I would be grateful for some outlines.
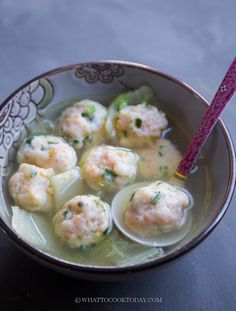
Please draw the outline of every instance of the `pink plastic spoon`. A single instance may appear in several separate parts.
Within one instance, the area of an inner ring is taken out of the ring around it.
[[[178,167],[175,174],[179,177],[186,179],[192,168],[198,156],[201,149],[209,135],[213,129],[221,114],[236,90],[236,57],[232,63],[227,72],[214,97],[211,104],[205,114],[200,124],[199,128],[194,135],[185,153],[184,154],[183,158]]]
[[[181,189],[187,193],[189,197],[190,204],[189,208],[191,208],[193,201],[190,194],[183,186],[185,180],[191,171],[192,167],[196,160],[202,147],[215,125],[224,109],[235,92],[236,90],[236,57],[229,68],[208,109],[204,115],[199,128],[193,137],[175,173],[175,180],[170,181],[170,184],[174,184],[174,186],[181,186]],[[123,215],[124,215],[124,211],[129,201],[131,194],[140,187],[148,185],[150,183],[146,182],[144,183],[138,183],[125,187],[117,193],[112,202],[112,214],[115,225],[122,233],[132,240],[144,245],[155,247],[164,247],[176,243],[185,237],[189,230],[189,222],[186,223],[181,230],[168,233],[168,235],[164,234],[148,238],[143,238],[128,229],[125,223]]]

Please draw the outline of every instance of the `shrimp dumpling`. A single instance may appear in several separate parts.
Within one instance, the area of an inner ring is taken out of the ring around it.
[[[138,188],[132,195],[129,203],[124,215],[125,219],[125,223],[128,228],[139,236],[144,237],[152,237],[156,236],[162,232],[170,232],[181,228],[185,224],[186,216],[186,209],[190,204],[190,200],[187,194],[180,189],[163,182],[158,181],[147,186]]]
[[[37,212],[39,211],[44,212],[48,212],[54,209],[54,197],[52,188],[51,183],[51,178],[55,175],[54,170],[50,168],[46,169],[40,168],[36,166],[24,163],[21,163],[18,170],[10,179],[9,182],[9,191],[16,204],[25,209],[33,212]]]
[[[109,204],[103,201],[98,197],[93,195],[81,195],[73,198],[66,203],[63,208],[58,211],[53,218],[53,223],[55,234],[65,243],[72,248],[84,247],[92,245],[97,243],[103,239],[107,234],[109,234],[112,228],[112,222]]]
[[[136,179],[137,169],[138,155],[134,152],[128,149],[104,145],[100,145],[92,148],[87,151],[82,157],[80,163],[82,174],[85,180],[89,186],[95,190],[115,191],[132,182]]]
[[[139,164],[138,163],[139,171],[139,177],[145,180],[167,180],[171,178],[174,174],[178,165],[181,160],[181,154],[174,144],[169,141],[170,140],[164,139],[160,139],[152,146],[148,148],[144,148],[136,149],[136,151],[140,157]]]
[[[84,145],[93,144],[97,144],[101,143],[104,139],[105,133],[105,122],[107,114],[107,109],[98,102],[86,99],[75,103],[70,107],[64,110],[59,118],[58,128],[60,135],[65,136],[71,143],[76,150],[80,150]]]
[[[152,105],[148,105],[144,103],[145,104],[132,105],[123,107],[116,115],[114,118],[114,126],[118,143],[122,146],[130,148],[142,147],[146,145],[150,145],[157,141],[158,138],[160,138],[162,131],[166,128],[168,123],[164,113],[160,112],[157,107]]]
[[[49,135],[40,135],[38,136],[28,137],[23,143],[20,147],[17,153],[17,159],[18,163],[26,163],[35,165],[42,168],[53,168],[56,173],[61,173],[67,170],[72,168],[76,165],[77,161],[77,156],[75,151],[63,138],[55,136]]]

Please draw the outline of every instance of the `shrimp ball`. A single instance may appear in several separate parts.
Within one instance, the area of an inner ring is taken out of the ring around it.
[[[130,150],[128,149],[103,145],[94,147],[89,150],[82,156],[80,164],[82,174],[85,180],[90,187],[96,190],[114,191],[119,189],[128,184],[133,182],[136,177],[137,169],[138,155]]]
[[[105,121],[107,114],[107,109],[98,102],[86,99],[81,101],[77,102],[72,106],[66,109],[61,115],[59,119],[58,125],[58,129],[61,135],[69,139],[71,143],[76,150],[80,150],[84,145],[93,144],[98,144],[104,141],[105,131]]]
[[[77,161],[77,156],[75,151],[63,138],[50,135],[41,135],[27,138],[20,147],[17,153],[17,159],[18,163],[27,163],[35,165],[44,168],[53,168],[56,173],[60,173],[72,168],[76,165]]]
[[[164,113],[160,112],[155,106],[143,104],[133,105],[127,106],[123,108],[118,112],[114,118],[114,126],[116,133],[116,137],[120,145],[122,146],[131,148],[140,147],[153,144],[161,135],[162,130],[166,128],[168,123]]]
[[[48,212],[54,209],[54,200],[53,191],[51,185],[51,178],[55,175],[54,170],[50,168],[46,169],[40,168],[36,166],[24,163],[19,166],[18,171],[10,178],[9,183],[9,191],[16,204],[25,209],[31,211],[36,212],[40,211],[44,212]]]
[[[127,227],[141,237],[152,237],[157,235],[161,232],[170,232],[179,229],[184,225],[186,218],[186,212],[185,208],[189,207],[190,201],[188,195],[183,191],[166,183],[158,181],[147,186],[138,188],[132,195],[129,203],[124,215],[125,219],[125,223]]]
[[[140,157],[138,168],[139,166],[139,177],[146,180],[150,179],[163,180],[168,180],[173,176],[178,165],[181,160],[181,154],[175,146],[169,140],[165,139],[160,139],[152,146],[148,148],[136,149],[136,151]]]
[[[74,248],[83,247],[98,243],[100,241],[105,237],[105,235],[110,233],[112,225],[112,222],[110,210],[110,206],[98,197],[93,195],[80,195],[73,198],[66,203],[63,208],[58,211],[53,218],[53,222],[55,234],[63,241],[67,243],[70,247]]]

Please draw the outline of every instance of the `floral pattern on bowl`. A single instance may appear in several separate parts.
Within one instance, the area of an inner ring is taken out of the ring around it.
[[[42,79],[36,80],[22,89],[22,90],[15,94],[13,98],[8,101],[6,105],[4,105],[2,109],[0,107],[0,178],[6,175],[8,160],[10,157],[8,153],[12,146],[16,147],[18,142],[21,138],[24,131],[22,130],[27,128],[27,125],[39,115],[41,110],[50,102],[53,96],[53,87],[49,81],[44,78],[40,78]]]
[[[112,79],[122,76],[124,73],[124,66],[119,64],[100,64],[92,63],[94,64],[90,64],[82,65],[78,66],[75,72],[75,76],[79,78],[84,78],[87,83],[94,83],[99,81],[103,83],[110,83],[114,80]]]

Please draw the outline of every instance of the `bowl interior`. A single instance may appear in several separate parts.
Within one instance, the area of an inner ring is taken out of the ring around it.
[[[33,121],[45,115],[49,119],[58,116],[62,109],[77,99],[88,98],[99,101],[107,105],[115,95],[126,90],[131,90],[146,85],[151,86],[159,103],[159,108],[167,114],[176,134],[170,134],[170,138],[183,152],[186,147],[192,134],[196,130],[207,107],[206,102],[189,87],[166,75],[141,65],[119,62],[99,62],[70,66],[52,71],[26,84],[9,97],[2,105],[0,111],[0,213],[5,231],[9,231],[17,239],[11,228],[11,215],[10,206],[11,202],[7,190],[7,181],[15,166],[15,153],[20,141],[25,137],[28,125]],[[190,191],[194,189],[196,208],[193,208],[192,217],[192,228],[188,235],[179,243],[165,249],[166,257],[177,252],[181,249],[188,248],[193,241],[199,239],[211,226],[217,222],[222,215],[227,205],[232,190],[233,178],[233,149],[223,125],[220,121],[211,134],[197,163],[197,172],[192,174],[188,180],[186,186]],[[156,258],[155,264],[161,260]]]

